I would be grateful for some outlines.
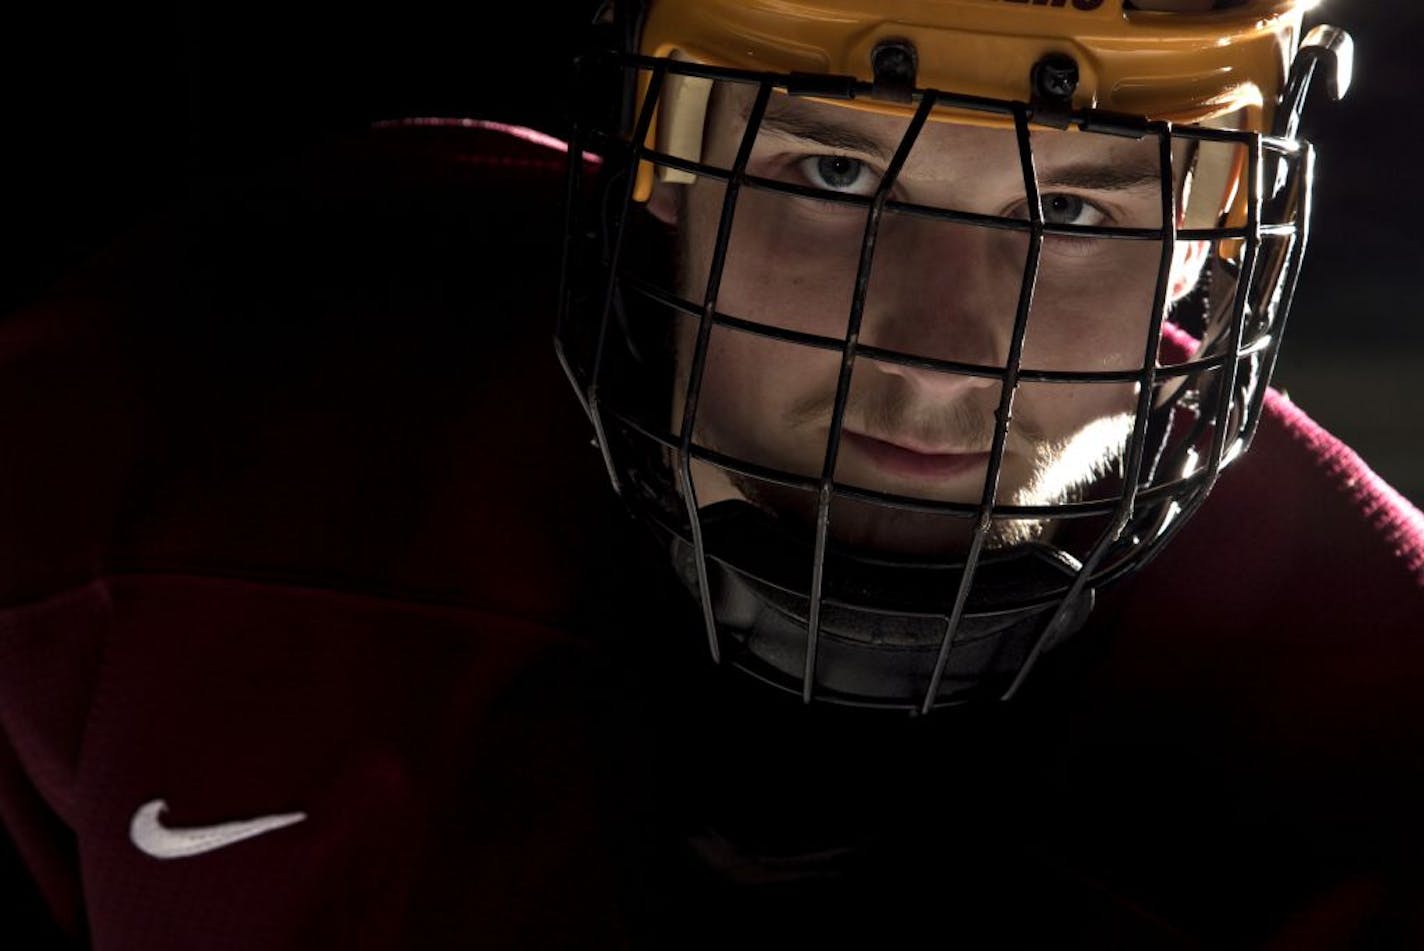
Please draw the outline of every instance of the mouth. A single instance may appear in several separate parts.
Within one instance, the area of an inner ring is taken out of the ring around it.
[[[983,470],[991,457],[989,452],[960,451],[928,446],[889,441],[849,430],[842,430],[841,446],[850,448],[855,455],[883,473],[894,476],[922,480],[944,480]]]

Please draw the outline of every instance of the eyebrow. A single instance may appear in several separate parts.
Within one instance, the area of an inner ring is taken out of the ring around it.
[[[759,129],[778,133],[820,145],[832,151],[861,152],[888,161],[895,150],[878,138],[837,123],[820,119],[813,115],[769,103]],[[1128,191],[1161,188],[1161,173],[1156,163],[1139,162],[1125,165],[1086,162],[1061,166],[1039,173],[1038,188],[1076,188],[1089,191]],[[750,112],[748,103],[742,112],[742,118],[747,118]]]
[[[1147,188],[1160,189],[1162,180],[1161,172],[1155,163],[1139,163],[1120,166],[1097,163],[1082,163],[1062,166],[1040,173],[1038,184],[1040,189],[1052,187],[1067,187],[1095,191],[1118,191],[1139,190]]]
[[[813,116],[791,110],[769,107],[763,117],[760,129],[776,132],[806,141],[813,142],[833,151],[850,151],[873,155],[888,162],[894,150],[877,138],[837,123],[821,120]],[[744,111],[743,118],[748,116]]]

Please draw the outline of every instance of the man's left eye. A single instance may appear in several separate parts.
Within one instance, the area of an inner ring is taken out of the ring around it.
[[[874,192],[877,184],[877,177],[865,163],[858,159],[841,155],[817,155],[804,158],[798,163],[800,172],[812,186],[833,191],[858,195],[868,195]]]
[[[1094,205],[1079,196],[1063,193],[1052,193],[1041,196],[1044,219],[1047,224],[1064,225],[1095,226],[1100,224],[1106,219],[1106,215]]]

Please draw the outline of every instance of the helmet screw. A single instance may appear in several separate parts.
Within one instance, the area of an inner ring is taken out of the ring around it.
[[[910,100],[917,81],[917,55],[914,47],[908,40],[887,40],[877,45],[870,54],[874,80],[874,94],[879,97],[904,101]]]
[[[1058,53],[1050,53],[1036,63],[1032,71],[1031,82],[1036,97],[1055,104],[1069,105],[1079,82],[1079,69],[1075,60],[1069,55]]]

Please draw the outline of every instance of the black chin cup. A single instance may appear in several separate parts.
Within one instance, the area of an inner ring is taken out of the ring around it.
[[[965,569],[962,563],[900,560],[827,548],[812,689],[817,699],[858,706],[921,709],[931,685]],[[811,545],[776,518],[743,501],[729,501],[701,511],[710,603],[724,660],[763,681],[798,695],[802,694],[809,644]],[[980,557],[970,593],[954,633],[934,706],[1003,697],[1031,657],[1081,566],[1072,556],[1047,544],[1027,543]],[[1086,586],[1043,644],[1045,650],[1082,626],[1093,606],[1093,590]],[[671,540],[674,566],[695,597],[699,595],[694,549],[687,540],[674,533]]]

